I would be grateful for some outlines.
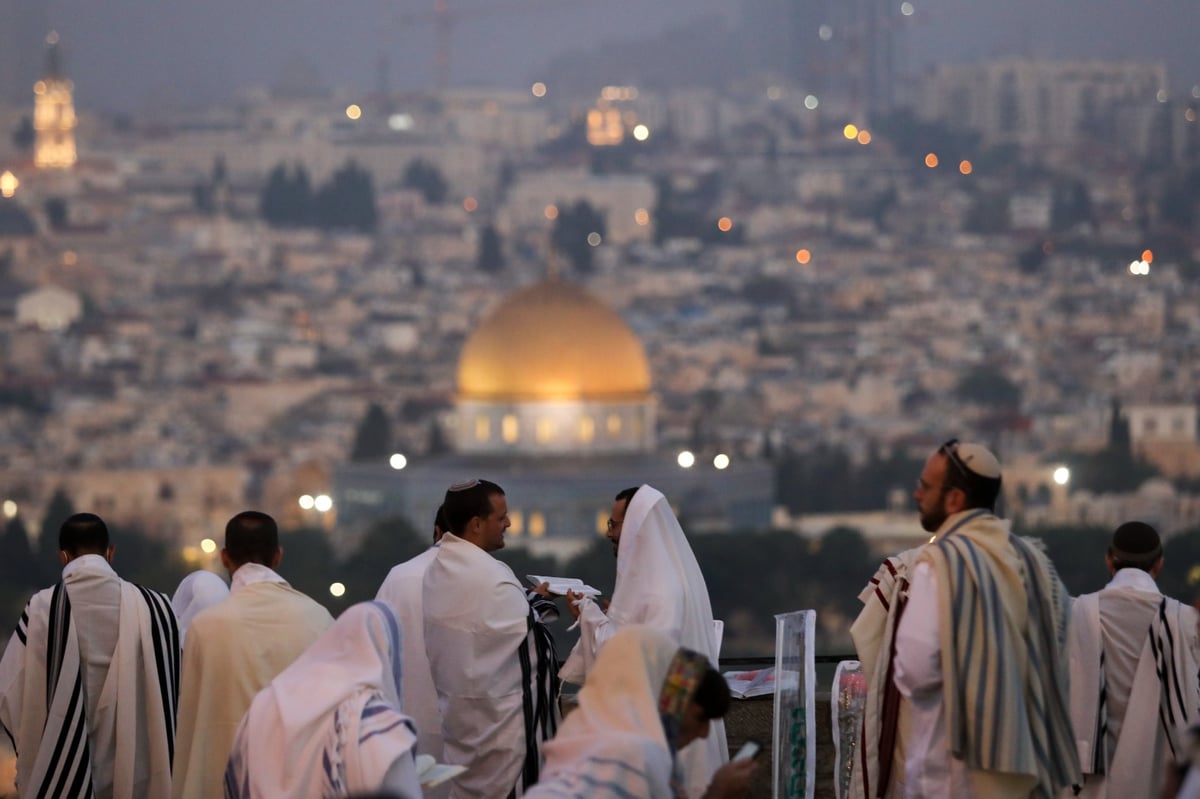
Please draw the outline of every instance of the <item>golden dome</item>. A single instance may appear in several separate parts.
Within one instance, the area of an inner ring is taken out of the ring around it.
[[[490,313],[468,339],[462,351],[457,375],[461,399],[499,402],[571,400],[614,401],[646,398],[650,389],[650,369],[641,343],[617,313],[583,290],[567,282],[551,279],[534,284],[508,297]]]

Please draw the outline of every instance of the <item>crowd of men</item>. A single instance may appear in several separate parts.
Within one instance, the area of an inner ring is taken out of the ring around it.
[[[335,621],[321,605],[291,587],[277,571],[284,554],[273,518],[255,510],[231,518],[220,555],[231,585],[208,572],[189,576],[172,598],[121,580],[111,566],[115,550],[102,519],[86,512],[72,516],[60,529],[61,581],[32,596],[0,663],[0,722],[14,743],[20,797],[186,797],[190,799],[361,796],[564,799],[568,797],[694,799],[746,796],[756,767],[753,759],[730,760],[722,724],[731,696],[717,669],[723,627],[713,614],[703,575],[667,498],[649,485],[622,490],[614,500],[607,531],[616,555],[616,584],[610,604],[576,592],[557,598],[548,585],[526,586],[493,553],[504,547],[509,522],[505,492],[494,482],[475,480],[449,487],[435,519],[433,546],[390,571],[373,602],[354,605]],[[1200,796],[1200,772],[1187,769],[1195,747],[1187,731],[1200,720],[1200,612],[1160,594],[1154,579],[1162,565],[1162,543],[1152,526],[1132,521],[1114,531],[1105,564],[1113,578],[1103,591],[1071,599],[1038,541],[1016,537],[994,511],[1001,486],[1001,465],[983,445],[950,440],[929,456],[913,493],[929,543],[888,558],[860,595],[864,607],[851,631],[869,685],[861,741],[854,754],[850,793],[858,798]],[[546,624],[558,618],[560,600],[578,625],[580,640],[561,664]],[[581,685],[573,710],[562,718],[562,683]]]

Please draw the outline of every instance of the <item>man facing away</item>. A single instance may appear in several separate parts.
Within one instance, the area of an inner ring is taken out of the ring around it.
[[[442,722],[438,708],[436,692],[425,647],[422,592],[425,572],[437,553],[439,543],[447,528],[443,508],[439,506],[434,521],[433,546],[415,557],[392,568],[379,589],[376,599],[388,605],[395,613],[400,622],[403,672],[403,709],[416,723],[418,738],[418,752],[432,756],[439,761],[443,759]]]
[[[183,658],[178,747],[175,755],[172,797],[194,799],[217,799],[224,795],[223,776],[237,728],[255,694],[291,663],[332,624],[332,617],[321,605],[291,587],[275,571],[283,556],[274,519],[261,511],[243,511],[227,522],[221,560],[232,575],[230,597],[196,615],[188,632]]]
[[[1070,638],[1071,713],[1083,773],[1082,796],[1097,799],[1107,797],[1160,796],[1166,765],[1185,759],[1183,732],[1200,718],[1200,688],[1197,684],[1200,615],[1195,609],[1162,595],[1155,580],[1163,564],[1163,550],[1156,529],[1137,521],[1124,523],[1114,531],[1105,560],[1112,579],[1101,591],[1077,597],[1072,606]]]
[[[451,799],[499,799],[520,794],[539,779],[542,743],[552,737],[558,724],[556,661],[551,636],[542,622],[558,615],[544,585],[527,593],[509,567],[489,554],[504,547],[504,531],[510,526],[505,495],[500,486],[482,479],[450,486],[443,503],[449,530],[443,537],[424,576],[424,628],[426,648],[443,721],[444,757],[446,763],[465,766],[468,770],[451,782]]]
[[[893,668],[894,685],[911,703],[911,723],[906,751],[904,796],[914,799],[989,797],[1051,797],[1078,779],[1077,755],[1068,711],[1066,647],[1069,598],[1042,548],[1013,535],[993,511],[1002,482],[999,462],[984,446],[951,439],[927,459],[915,492],[922,525],[934,537],[915,559],[907,603],[896,625]]]
[[[719,648],[708,591],[698,563],[665,495],[648,485],[622,490],[614,500],[607,531],[617,559],[616,578],[612,600],[606,614],[592,599],[571,593],[568,599],[571,612],[579,620],[581,635],[559,675],[565,680],[582,685],[601,648],[621,626],[633,624],[646,625],[664,632],[679,645],[705,655],[714,667],[718,662]],[[679,760],[689,797],[702,797],[717,769],[729,758],[723,721],[714,720],[706,738],[679,752]]]
[[[78,513],[66,519],[59,532],[59,556],[64,566],[61,582],[32,596],[0,663],[0,722],[14,743],[17,755],[17,786],[20,797],[66,796],[125,797],[166,796],[170,789],[179,670],[179,648],[176,622],[168,597],[120,579],[110,565],[114,553],[104,521],[92,513]]]

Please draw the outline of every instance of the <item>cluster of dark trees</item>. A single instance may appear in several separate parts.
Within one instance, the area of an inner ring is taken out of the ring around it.
[[[274,227],[314,227],[327,230],[344,230],[367,232],[375,230],[378,220],[374,187],[371,175],[351,160],[332,175],[328,183],[313,189],[306,168],[299,165],[289,168],[282,164],[275,167],[270,174],[260,197],[260,212],[264,220]]]

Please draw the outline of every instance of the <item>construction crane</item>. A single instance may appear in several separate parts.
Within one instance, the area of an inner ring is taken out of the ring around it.
[[[451,62],[451,53],[454,28],[460,21],[498,15],[531,11],[541,8],[554,7],[561,8],[566,4],[561,0],[497,0],[486,5],[477,4],[461,7],[456,4],[452,9],[449,0],[434,0],[430,11],[412,11],[399,13],[392,19],[398,28],[410,28],[428,25],[432,27],[434,36],[433,76],[435,89],[440,93],[448,87]]]

